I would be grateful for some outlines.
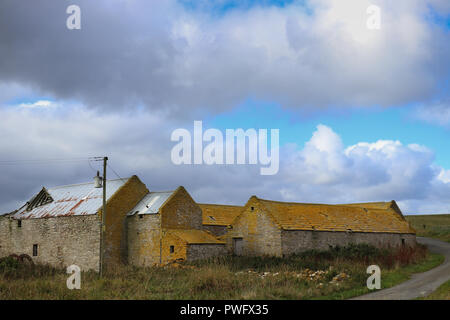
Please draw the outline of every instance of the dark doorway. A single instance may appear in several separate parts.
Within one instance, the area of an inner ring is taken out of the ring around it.
[[[235,255],[239,256],[243,254],[243,239],[241,238],[233,238],[233,251],[234,255]]]

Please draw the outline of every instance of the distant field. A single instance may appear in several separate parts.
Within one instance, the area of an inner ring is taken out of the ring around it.
[[[417,232],[417,236],[420,236],[434,238],[449,242],[450,242],[450,214],[440,214],[438,215],[409,215],[405,217],[411,224]]]

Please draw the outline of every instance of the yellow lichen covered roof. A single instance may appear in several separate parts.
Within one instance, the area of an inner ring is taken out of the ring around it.
[[[175,236],[181,239],[189,244],[224,244],[226,243],[218,239],[210,233],[203,230],[191,229],[167,229],[166,232]]]
[[[359,203],[343,204],[341,205],[348,206],[361,207],[371,209],[387,209],[391,208],[392,202],[370,202],[366,203]]]
[[[393,210],[373,209],[369,209],[357,206],[293,203],[281,202],[258,199],[262,209],[271,215],[276,224],[281,228],[287,230],[306,230],[329,231],[375,232],[398,233],[415,233],[408,223],[403,217]]]
[[[211,204],[198,204],[202,211],[202,217],[204,225],[211,225],[226,226],[230,225],[233,221],[242,211],[244,207],[242,206],[225,205]]]

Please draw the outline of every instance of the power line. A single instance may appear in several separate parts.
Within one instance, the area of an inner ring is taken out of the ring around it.
[[[127,180],[122,178],[117,174],[117,172],[109,165],[111,164],[107,164],[107,165],[116,176],[121,180],[123,181],[121,182],[125,182]]]
[[[37,165],[48,164],[53,163],[51,164],[70,163],[74,162],[95,161],[102,161],[104,157],[79,157],[77,158],[62,158],[40,159],[27,159],[5,160],[0,160],[0,166],[5,165]]]

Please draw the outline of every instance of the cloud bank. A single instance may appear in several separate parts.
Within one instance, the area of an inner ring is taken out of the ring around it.
[[[390,106],[428,99],[435,94],[436,86],[449,76],[449,50],[448,32],[433,23],[432,14],[448,14],[448,1],[434,0],[428,3],[421,0],[350,0],[346,1],[326,0],[295,1],[282,7],[272,6],[246,6],[220,14],[210,14],[209,6],[202,2],[193,9],[174,0],[132,1],[118,0],[112,6],[109,0],[58,1],[44,0],[30,2],[5,0],[0,2],[0,86],[12,85],[29,87],[41,94],[59,99],[79,101],[90,108],[106,110],[122,110],[138,106],[153,110],[162,110],[180,118],[191,118],[199,112],[217,113],[231,108],[248,97],[279,102],[286,108],[317,108],[333,106]],[[76,3],[82,9],[82,30],[70,31],[65,28],[66,6]],[[366,29],[367,8],[371,3],[380,6],[382,14],[381,30]]]
[[[424,146],[413,144],[405,145],[398,141],[382,140],[371,142],[362,142],[349,146],[344,145],[339,135],[326,125],[318,125],[308,142],[281,146],[279,173],[273,176],[260,176],[259,165],[173,165],[170,160],[170,152],[175,143],[170,141],[170,132],[177,127],[192,128],[192,122],[180,123],[148,112],[104,114],[77,105],[66,108],[60,107],[58,102],[51,102],[52,108],[22,106],[18,105],[0,109],[0,117],[3,121],[0,131],[0,147],[3,155],[11,159],[61,159],[109,155],[111,167],[123,178],[136,173],[151,190],[169,190],[183,184],[197,201],[237,204],[243,204],[253,194],[268,199],[305,202],[340,203],[366,201],[382,201],[397,200],[405,213],[434,213],[450,211],[450,171],[435,165],[433,152]],[[15,209],[43,186],[48,187],[90,181],[99,167],[99,163],[75,162],[1,165],[2,175],[0,182],[0,213]],[[109,178],[118,178],[109,168]]]

